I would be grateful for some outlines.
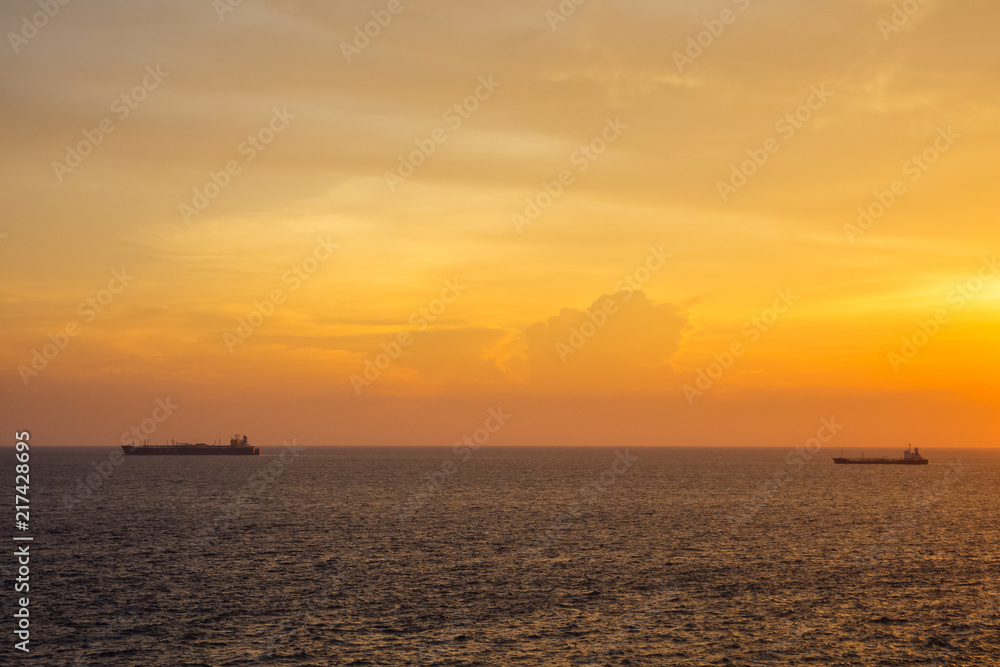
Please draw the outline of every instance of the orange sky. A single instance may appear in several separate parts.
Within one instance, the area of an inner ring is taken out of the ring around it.
[[[711,2],[587,2],[565,17],[556,2],[246,2],[226,12],[208,3],[70,3],[42,22],[35,2],[3,4],[0,194],[1,423],[46,444],[115,445],[144,421],[149,439],[210,440],[243,431],[257,444],[451,444],[482,425],[491,407],[511,413],[491,444],[796,445],[811,437],[824,416],[845,424],[832,446],[994,446],[998,443],[1000,304],[995,156],[1000,152],[1000,51],[994,33],[1000,10],[994,2],[928,0],[908,14],[891,1],[715,0]]]

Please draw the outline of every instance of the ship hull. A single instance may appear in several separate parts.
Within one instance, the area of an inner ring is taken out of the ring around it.
[[[177,455],[186,456],[244,456],[261,454],[259,448],[251,447],[236,447],[216,446],[194,447],[154,446],[137,447],[123,444],[122,448],[126,456],[173,456]]]
[[[925,459],[916,460],[910,459],[855,459],[836,457],[833,459],[835,464],[879,465],[926,465],[929,461]]]

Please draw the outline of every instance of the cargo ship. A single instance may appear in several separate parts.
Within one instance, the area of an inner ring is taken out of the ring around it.
[[[203,443],[175,443],[159,446],[145,444],[141,446],[133,445],[121,445],[126,456],[147,455],[260,455],[260,449],[249,445],[247,436],[234,435],[228,446],[222,445],[210,445]]]
[[[867,457],[854,458],[836,457],[833,459],[835,464],[884,464],[907,465],[925,465],[930,461],[919,454],[919,448],[914,448],[912,452],[909,445],[907,449],[903,454],[902,458],[897,459],[893,459],[882,457]]]

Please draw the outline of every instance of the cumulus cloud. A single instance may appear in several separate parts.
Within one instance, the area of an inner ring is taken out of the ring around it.
[[[556,389],[582,393],[630,393],[674,385],[675,373],[669,361],[677,352],[689,323],[687,315],[676,305],[669,303],[654,303],[643,291],[621,291],[601,296],[585,309],[565,308],[557,315],[526,328],[512,343],[518,353],[506,364],[515,377],[540,389]]]
[[[669,361],[678,351],[690,320],[677,304],[653,302],[643,291],[622,291],[601,296],[585,309],[565,308],[545,321],[514,330],[473,328],[412,333],[412,340],[372,386],[372,393],[432,393],[478,389],[534,393],[563,392],[594,395],[629,394],[677,387],[677,375]],[[364,344],[355,339],[351,344],[359,364],[374,358],[375,354],[392,349],[399,335],[380,335]]]

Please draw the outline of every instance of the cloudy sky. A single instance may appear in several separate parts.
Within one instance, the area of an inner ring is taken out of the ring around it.
[[[996,2],[758,0],[570,2],[226,0],[69,3],[44,13],[45,3],[12,0],[1,7],[0,298],[0,423],[48,444],[112,445],[145,420],[148,438],[205,441],[244,431],[258,444],[450,444],[481,425],[491,407],[511,413],[495,444],[795,445],[813,435],[822,417],[845,424],[833,446],[995,445],[998,439],[1000,300],[995,156],[1000,152],[1000,52]],[[154,425],[156,400],[179,406]]]

